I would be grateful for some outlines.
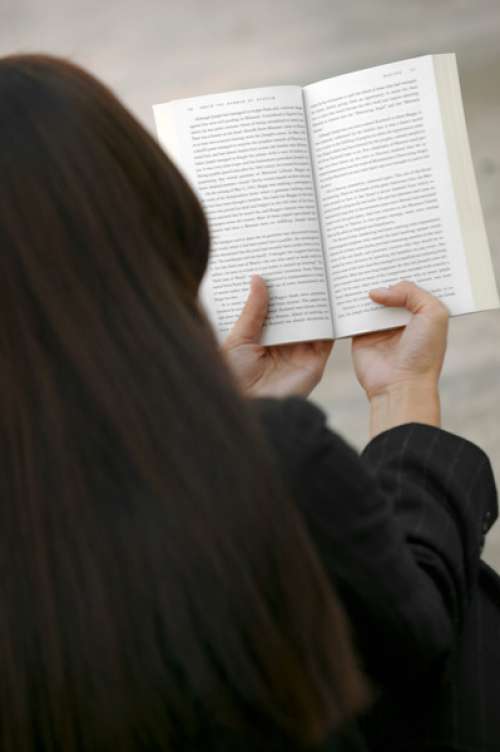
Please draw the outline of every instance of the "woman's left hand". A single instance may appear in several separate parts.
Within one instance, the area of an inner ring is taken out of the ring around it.
[[[259,344],[268,308],[268,292],[264,280],[256,275],[252,278],[249,296],[238,320],[234,325],[222,346],[223,354],[241,389],[246,395],[256,397],[282,397],[294,395],[307,396],[320,381],[333,346],[333,341],[321,341],[294,343],[276,346],[264,346]]]

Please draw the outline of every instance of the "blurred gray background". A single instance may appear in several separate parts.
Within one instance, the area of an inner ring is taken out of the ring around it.
[[[152,104],[175,98],[267,84],[304,84],[351,70],[422,54],[453,51],[457,53],[472,150],[498,281],[500,278],[500,0],[303,0],[142,0],[0,0],[0,55],[20,51],[44,51],[68,57],[85,66],[110,85],[147,127],[153,129]],[[442,381],[444,427],[476,442],[489,453],[500,485],[500,312],[472,315],[452,321],[448,354]],[[359,448],[367,441],[367,405],[352,373],[348,342],[337,342],[327,374],[313,396],[329,411],[332,424]],[[485,556],[500,572],[500,523],[490,533]]]

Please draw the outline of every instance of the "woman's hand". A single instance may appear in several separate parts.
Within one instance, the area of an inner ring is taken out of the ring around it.
[[[266,396],[281,397],[294,395],[307,396],[321,379],[327,360],[333,346],[333,342],[322,341],[271,346],[259,345],[268,307],[268,292],[264,280],[256,275],[252,277],[249,296],[240,316],[223,344],[222,352],[242,391],[249,396],[260,397]]]
[[[405,327],[354,337],[352,347],[353,361],[356,374],[370,401],[372,410],[371,421],[372,435],[392,426],[410,422],[421,422],[438,426],[440,422],[438,384],[446,349],[448,322],[448,311],[440,301],[411,282],[402,282],[392,287],[373,291],[369,294],[375,302],[392,307],[404,307],[413,315]]]

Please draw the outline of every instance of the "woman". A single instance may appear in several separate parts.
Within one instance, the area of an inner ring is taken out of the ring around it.
[[[155,143],[104,87],[75,67],[52,59],[20,56],[0,60],[0,457],[1,467],[0,736],[2,752],[130,752],[138,750],[266,750],[328,748],[332,733],[367,704],[368,691],[353,654],[345,621],[299,515],[275,474],[259,426],[230,380],[195,301],[208,253],[207,226],[198,201]]]
[[[208,258],[206,226],[195,200],[170,163],[108,93],[75,69],[48,60],[17,58],[0,65],[0,107],[5,108],[0,199],[0,228],[4,262],[6,334],[4,471],[12,507],[22,517],[2,529],[13,560],[4,662],[11,669],[4,687],[2,727],[11,748],[33,749],[33,732],[49,747],[120,748],[269,748],[318,745],[332,728],[361,708],[366,694],[323,572],[340,588],[353,623],[357,645],[381,700],[363,725],[371,749],[422,749],[423,740],[457,749],[488,749],[496,728],[466,729],[473,746],[455,746],[465,739],[452,714],[451,736],[446,734],[448,686],[461,692],[459,651],[477,657],[466,638],[472,602],[477,601],[480,527],[497,502],[489,464],[478,448],[438,430],[437,381],[445,348],[446,314],[437,302],[408,284],[375,296],[380,303],[407,305],[415,314],[405,331],[356,340],[357,371],[371,398],[374,438],[361,459],[325,427],[321,412],[300,399],[240,402],[222,372],[196,304],[196,291]],[[265,314],[265,289],[260,282],[226,346],[226,355],[248,392],[305,395],[322,372],[329,346],[320,344],[265,350],[256,344]],[[281,473],[315,543],[314,550],[277,477]],[[267,444],[257,428],[256,415],[267,434]],[[19,620],[22,604],[30,620]]]
[[[407,281],[391,288],[372,291],[372,298],[379,304],[405,307],[413,314],[407,328],[361,336],[353,339],[354,370],[370,402],[371,440],[360,459],[326,428],[323,414],[300,400],[268,400],[257,403],[283,473],[302,510],[322,560],[348,608],[364,667],[379,692],[378,701],[362,723],[370,749],[384,751],[486,752],[500,749],[500,720],[497,707],[500,690],[500,578],[480,558],[485,536],[497,515],[497,497],[488,459],[472,444],[439,429],[440,417],[438,382],[445,352],[448,318],[445,308],[434,298]],[[308,393],[321,378],[328,350],[321,343],[292,345],[281,348],[264,348],[258,345],[266,314],[267,294],[262,278],[253,278],[250,297],[223,350],[243,390],[254,396]]]

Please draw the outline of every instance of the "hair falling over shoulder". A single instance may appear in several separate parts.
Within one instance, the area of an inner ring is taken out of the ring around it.
[[[1,478],[0,739],[3,752],[193,749],[201,738],[207,750],[211,732],[245,733],[264,749],[274,729],[299,745],[317,742],[363,704],[367,692],[352,655],[347,626],[298,517],[275,476],[261,433],[222,365],[214,341],[196,305],[197,288],[208,260],[209,236],[203,211],[184,179],[146,131],[104,86],[73,64],[44,56],[18,56],[0,59],[0,449]]]

